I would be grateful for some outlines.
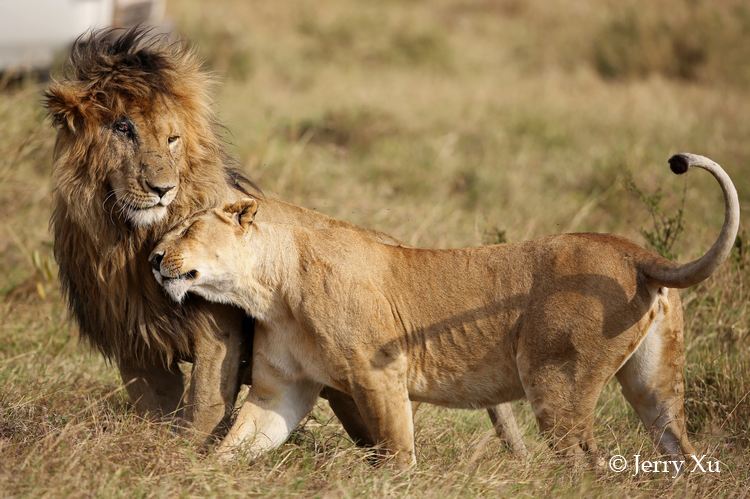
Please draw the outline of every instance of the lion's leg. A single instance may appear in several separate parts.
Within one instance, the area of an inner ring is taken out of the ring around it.
[[[184,395],[184,382],[182,374],[176,364],[170,369],[158,364],[147,366],[142,366],[126,360],[119,360],[118,367],[130,399],[139,415],[158,417],[179,417],[181,410],[180,403]]]
[[[678,300],[674,297],[671,301],[672,313],[667,315],[659,328],[652,329],[636,351],[619,371],[616,376],[622,387],[623,394],[636,411],[656,443],[663,452],[676,457],[692,455],[695,451],[687,436],[684,408],[684,380],[683,376],[684,358],[683,332],[681,314]]]
[[[254,359],[253,372],[253,383],[234,423],[216,451],[223,460],[231,459],[239,450],[246,450],[255,456],[275,448],[283,443],[298,424],[313,408],[321,389],[320,384],[305,379],[299,380],[288,380],[278,371],[267,363],[263,358],[256,355]]]
[[[411,403],[409,399],[404,373],[399,369],[387,368],[374,370],[369,369],[360,375],[353,381],[352,394],[361,414],[368,426],[375,442],[381,445],[384,451],[394,456],[396,465],[404,468],[412,466],[416,463],[414,447],[414,433]]]
[[[375,443],[371,436],[368,428],[359,412],[356,404],[352,398],[344,393],[329,387],[325,387],[321,393],[322,397],[328,400],[330,406],[334,413],[341,423],[347,433],[356,445],[362,447],[371,447]]]
[[[521,457],[527,456],[528,452],[517,424],[512,410],[512,406],[509,402],[487,408],[488,414],[498,437],[506,443],[514,454]]]
[[[193,349],[193,367],[187,407],[187,418],[191,425],[191,434],[196,442],[203,443],[218,430],[219,425],[231,414],[239,388],[239,377],[243,340],[242,319],[244,315],[238,309],[208,303],[200,313],[207,314],[211,312],[211,316],[196,317],[196,320],[204,320],[203,327],[195,334]]]

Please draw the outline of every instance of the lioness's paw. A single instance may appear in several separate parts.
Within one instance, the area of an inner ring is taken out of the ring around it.
[[[236,448],[232,447],[219,446],[216,451],[215,454],[217,460],[222,463],[229,463],[235,460],[237,456],[237,452]]]

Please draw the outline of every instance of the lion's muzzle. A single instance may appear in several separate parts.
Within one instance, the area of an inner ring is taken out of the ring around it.
[[[163,252],[154,252],[151,256],[149,261],[153,270],[160,272],[160,268],[162,260],[163,260],[164,254]]]

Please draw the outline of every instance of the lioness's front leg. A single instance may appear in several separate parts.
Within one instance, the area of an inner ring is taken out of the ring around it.
[[[231,414],[239,388],[239,374],[244,332],[242,328],[243,312],[235,308],[206,302],[201,304],[193,319],[203,323],[193,340],[193,366],[190,389],[187,402],[186,415],[191,425],[191,436],[197,443],[204,443],[217,429],[224,419]]]
[[[414,447],[414,434],[412,409],[406,385],[405,370],[394,366],[383,368],[366,368],[359,370],[352,383],[352,395],[362,416],[369,428],[376,445],[381,445],[384,453],[392,455],[397,466],[404,468],[410,467],[416,463]]]
[[[120,359],[117,364],[131,402],[140,415],[152,417],[178,417],[182,414],[180,404],[184,394],[184,384],[183,377],[177,365],[173,365],[171,369],[158,362],[148,365]]]
[[[306,379],[290,380],[261,356],[256,354],[253,360],[253,384],[250,388],[247,398],[230,430],[218,448],[217,453],[222,460],[229,460],[240,450],[244,450],[255,456],[273,449],[285,442],[291,432],[312,409],[321,390],[321,385]]]
[[[357,406],[352,397],[344,393],[329,387],[325,387],[321,393],[321,397],[327,399],[332,410],[341,423],[346,432],[355,444],[360,447],[372,447],[375,443],[364,420],[360,414]]]

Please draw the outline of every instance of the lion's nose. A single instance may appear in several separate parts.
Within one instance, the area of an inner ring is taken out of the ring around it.
[[[161,253],[155,253],[151,256],[150,261],[150,263],[152,267],[155,271],[160,272],[160,266],[164,256],[164,253],[159,252]]]
[[[174,184],[170,185],[156,185],[149,182],[146,182],[147,187],[158,195],[160,198],[173,189],[174,189],[175,185]]]

